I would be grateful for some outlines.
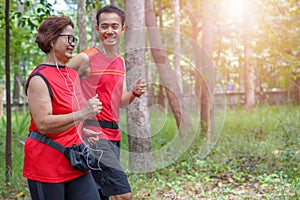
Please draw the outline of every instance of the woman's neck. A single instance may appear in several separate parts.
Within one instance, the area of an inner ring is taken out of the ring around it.
[[[52,65],[56,65],[56,64],[60,66],[65,66],[66,64],[66,62],[63,62],[54,57],[52,53],[48,53],[46,56],[46,58],[44,62],[46,64]]]

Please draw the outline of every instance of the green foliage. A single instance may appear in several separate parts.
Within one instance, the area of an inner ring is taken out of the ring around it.
[[[21,73],[23,82],[27,76],[28,71],[29,71],[40,62],[44,58],[44,54],[40,51],[35,43],[35,34],[37,33],[37,29],[40,23],[46,18],[51,15],[51,4],[47,3],[47,1],[38,1],[40,2],[26,0],[22,4],[23,0],[18,6],[18,1],[10,1],[9,23],[10,31],[10,64],[12,76],[17,73]],[[5,50],[5,20],[4,16],[0,15],[0,26],[4,28],[0,28],[0,50],[2,59],[0,61],[0,80],[5,79],[1,77],[3,77],[5,73],[4,67],[5,58],[4,60]],[[23,6],[24,8],[24,12],[23,9],[18,9]]]

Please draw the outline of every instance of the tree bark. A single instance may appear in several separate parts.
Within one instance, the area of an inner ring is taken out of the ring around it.
[[[300,105],[300,77],[296,75],[295,84],[295,101],[296,105]]]
[[[212,56],[213,48],[213,37],[214,33],[213,24],[213,15],[212,11],[213,11],[211,3],[209,0],[203,0],[203,27],[202,31],[203,35],[202,40],[202,46],[207,55],[202,57],[201,62],[200,71],[205,72],[200,74],[201,77],[196,78],[196,90],[199,90],[197,97],[200,103],[201,117],[201,130],[207,135],[208,141],[210,140],[212,131],[213,103],[213,87],[215,80],[215,73],[213,68],[213,64],[210,58]]]
[[[79,35],[79,47],[78,52],[80,52],[86,49],[87,47],[87,41],[86,20],[86,0],[79,0],[81,1],[77,1],[78,7],[77,19]]]
[[[21,85],[23,85],[21,81],[21,77],[19,71],[15,71],[14,75],[13,92],[13,104],[14,104],[18,105],[20,98],[20,91]],[[20,2],[18,2],[18,12],[20,12],[23,16],[24,14],[24,5],[20,4]],[[17,65],[21,72],[21,63],[19,63],[21,62],[17,63]]]
[[[156,62],[160,79],[161,84],[165,87],[169,103],[174,116],[176,120],[177,125],[181,134],[185,131],[188,131],[191,127],[191,120],[188,112],[186,106],[183,101],[183,95],[181,91],[177,81],[175,72],[171,68],[166,51],[165,51],[163,46],[162,41],[158,27],[153,9],[153,0],[145,0],[146,25],[147,26],[148,34],[152,56]]]
[[[91,38],[92,46],[96,46],[97,38],[97,32],[95,31],[95,27],[97,23],[96,17],[97,9],[93,7],[91,11],[91,31],[92,29],[91,34]],[[94,3],[94,0],[93,1]]]
[[[2,117],[4,113],[3,112],[3,98],[0,98],[0,117]],[[3,87],[1,83],[0,85],[0,97],[4,96],[3,95]]]
[[[130,169],[134,172],[148,172],[152,171],[152,147],[151,138],[150,123],[148,107],[147,94],[145,94],[140,98],[136,98],[127,108],[127,120],[128,138],[130,154]],[[134,81],[140,77],[146,78],[145,75],[145,61],[144,57],[145,53],[145,47],[144,28],[145,24],[144,9],[144,0],[125,0],[126,23],[127,29],[125,33],[125,44],[126,54],[125,59],[127,72],[126,76],[127,88],[131,88]]]
[[[116,0],[110,0],[110,4],[113,5],[117,6],[116,5]]]
[[[5,179],[5,183],[8,184],[11,176],[12,174],[12,148],[11,139],[12,141],[11,134],[11,108],[10,81],[10,43],[9,14],[9,0],[6,0],[5,12],[6,40],[6,52],[5,59],[6,79],[6,113],[7,117],[6,136],[6,154],[5,152],[6,158],[6,166]]]
[[[181,92],[183,92],[183,85],[181,69],[180,60],[181,43],[180,40],[180,4],[179,0],[173,0],[174,12],[175,19],[174,26],[175,33],[174,36],[174,67],[176,74],[178,82],[179,87]]]
[[[245,64],[244,68],[245,82],[245,110],[249,110],[253,108],[255,104],[255,64],[252,51],[252,47],[251,43],[252,39],[251,34],[251,15],[247,12],[244,18],[244,29],[245,27],[244,34],[244,46]]]

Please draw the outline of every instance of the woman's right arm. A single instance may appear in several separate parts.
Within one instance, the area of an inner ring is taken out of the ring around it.
[[[102,108],[102,104],[98,98],[96,97],[91,98],[86,104],[84,108],[78,111],[67,114],[55,115],[52,114],[52,107],[51,100],[48,89],[45,82],[42,78],[38,76],[33,76],[35,77],[31,78],[27,92],[29,107],[34,122],[40,133],[44,134],[47,133],[55,133],[60,132],[66,130],[81,121],[92,117],[100,112]]]

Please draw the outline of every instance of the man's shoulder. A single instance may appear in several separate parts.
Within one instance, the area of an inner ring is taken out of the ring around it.
[[[94,55],[100,52],[96,49],[98,48],[92,47],[85,50],[81,52],[84,53],[88,56],[89,56],[89,57]]]

